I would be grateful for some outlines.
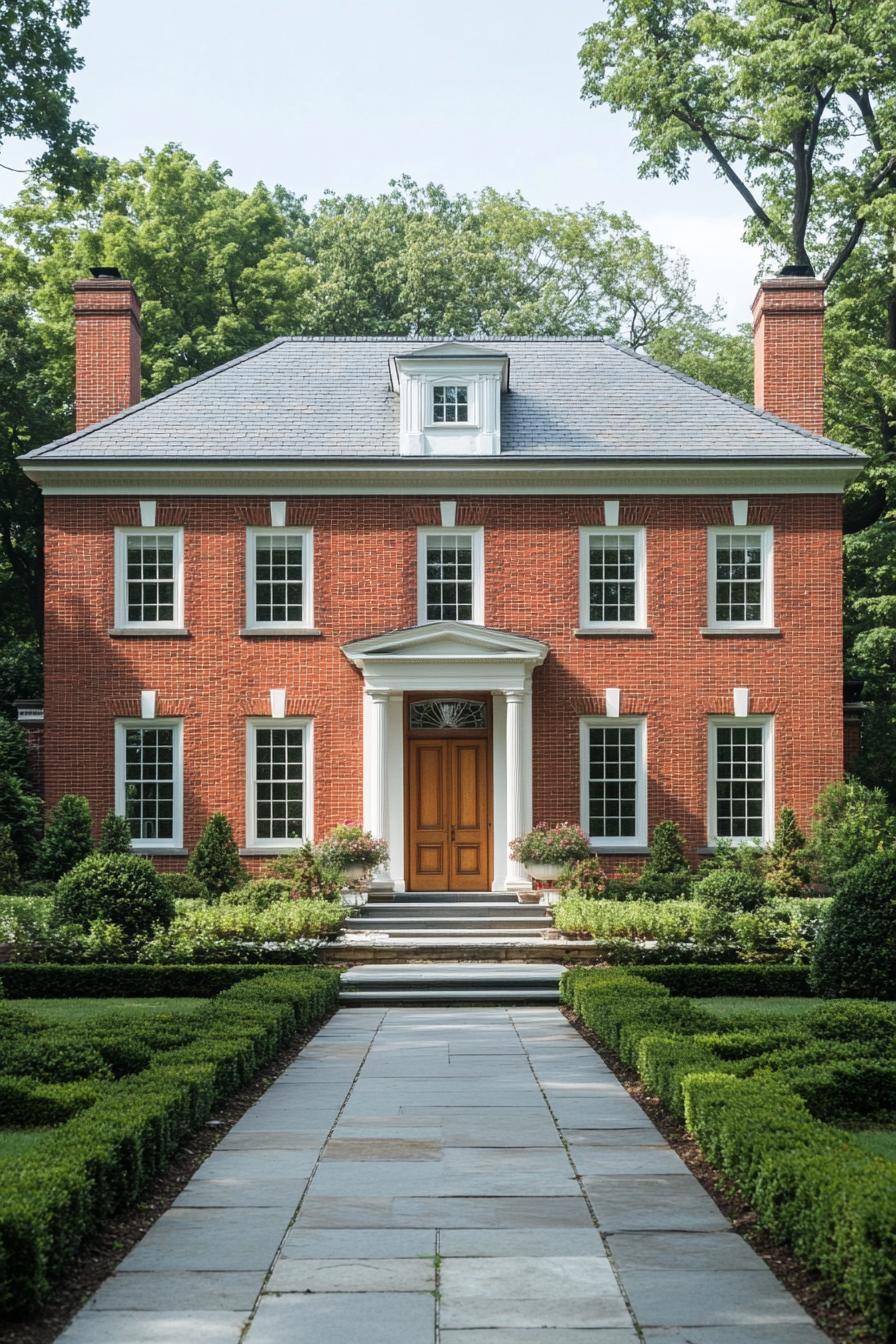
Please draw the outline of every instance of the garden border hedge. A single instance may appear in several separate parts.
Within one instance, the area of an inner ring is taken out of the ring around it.
[[[720,965],[695,963],[691,964],[675,964],[639,967],[634,975],[666,986],[673,995],[693,997],[735,996],[754,997],[770,995],[775,996],[809,997],[809,967],[774,963],[766,964],[732,964]]]
[[[849,1067],[834,1060],[830,1065],[794,1071],[792,1087],[784,1075],[765,1069],[750,1077],[737,1077],[698,1035],[720,1029],[720,1022],[688,998],[673,998],[666,980],[677,986],[681,974],[699,968],[672,966],[639,971],[581,969],[564,973],[560,994],[589,1028],[640,1075],[645,1085],[675,1114],[682,1118],[710,1162],[733,1179],[766,1228],[806,1263],[840,1286],[848,1303],[888,1340],[896,1339],[896,1185],[891,1178],[892,1164],[865,1152],[846,1132],[813,1116],[796,1088],[823,1085],[826,1070],[833,1076],[849,1073]],[[704,987],[709,983],[745,983],[706,966],[694,982]],[[733,968],[723,970],[777,972],[785,968]],[[858,1059],[852,1069],[856,1077],[863,1067]]]
[[[265,970],[233,986],[195,1012],[203,1029],[190,1043],[154,1054],[148,1068],[104,1087],[94,1104],[56,1129],[15,1163],[14,1180],[6,1181],[0,1211],[0,1315],[19,1316],[40,1305],[85,1239],[110,1215],[134,1202],[168,1161],[182,1140],[206,1119],[221,1098],[247,1081],[301,1030],[312,1025],[337,1005],[339,974],[328,970]]]
[[[146,997],[212,997],[246,979],[274,972],[269,964],[87,964],[17,963],[11,962],[0,965],[0,981],[7,999],[35,998]],[[288,971],[290,967],[285,966],[276,970]]]

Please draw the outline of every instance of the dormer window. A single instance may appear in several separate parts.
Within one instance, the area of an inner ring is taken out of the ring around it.
[[[433,388],[432,420],[434,424],[446,424],[467,423],[469,416],[468,389],[465,384],[435,384]]]

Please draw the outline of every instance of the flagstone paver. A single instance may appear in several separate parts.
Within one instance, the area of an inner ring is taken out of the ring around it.
[[[157,1344],[174,1339],[206,1344],[577,1344],[825,1344],[825,1337],[728,1222],[636,1103],[555,1008],[359,1009],[341,1010],[222,1141],[181,1194],[60,1337],[60,1344]]]

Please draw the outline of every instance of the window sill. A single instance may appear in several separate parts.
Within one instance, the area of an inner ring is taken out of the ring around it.
[[[733,637],[737,638],[752,637],[777,638],[782,637],[782,631],[776,627],[753,626],[748,625],[744,626],[718,627],[705,627],[700,629],[699,633],[704,637]]]
[[[306,842],[302,841],[295,844],[284,845],[280,847],[274,846],[250,846],[238,848],[239,857],[266,857],[271,858],[295,852]]]
[[[322,638],[322,631],[316,628],[301,626],[284,626],[280,627],[244,627],[239,630],[240,638]]]
[[[190,630],[184,627],[159,628],[145,627],[113,627],[108,630],[109,636],[113,638],[188,638],[192,636]]]
[[[136,845],[131,847],[131,852],[146,857],[186,857],[190,852],[187,848],[171,847],[164,847],[142,846]]]
[[[574,631],[575,638],[616,637],[654,637],[655,632],[652,628],[624,625],[579,628]]]
[[[648,856],[651,852],[649,847],[640,845],[624,846],[601,843],[597,844],[591,843],[589,847],[592,853],[604,855],[610,855],[623,857],[628,856]]]

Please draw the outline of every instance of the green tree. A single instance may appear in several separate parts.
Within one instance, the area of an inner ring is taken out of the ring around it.
[[[80,795],[66,794],[59,801],[50,814],[40,848],[38,865],[41,877],[55,882],[92,852],[94,846],[91,831],[91,818],[88,800]]]
[[[187,873],[203,884],[213,896],[218,896],[238,885],[245,876],[231,826],[224,813],[216,813],[209,817],[203,832],[188,861]]]
[[[642,175],[684,181],[695,156],[705,159],[739,195],[747,211],[745,237],[762,245],[766,265],[786,263],[805,274],[821,274],[828,285],[826,420],[829,434],[869,453],[872,463],[846,497],[846,673],[865,680],[873,727],[861,765],[864,777],[896,794],[896,608],[893,563],[896,517],[896,0],[852,0],[839,6],[824,0],[611,0],[605,18],[587,30],[580,54],[584,98],[629,114]]]
[[[89,0],[0,0],[0,68],[4,72],[0,85],[0,147],[10,139],[41,141],[46,148],[31,164],[64,186],[78,176],[77,148],[92,140],[92,127],[71,117],[74,96],[70,77],[84,65],[71,44],[71,30],[79,26],[88,13]]]
[[[7,894],[13,892],[19,887],[21,879],[20,868],[17,855],[13,843],[11,827],[7,824],[2,824],[0,828],[0,893]]]

